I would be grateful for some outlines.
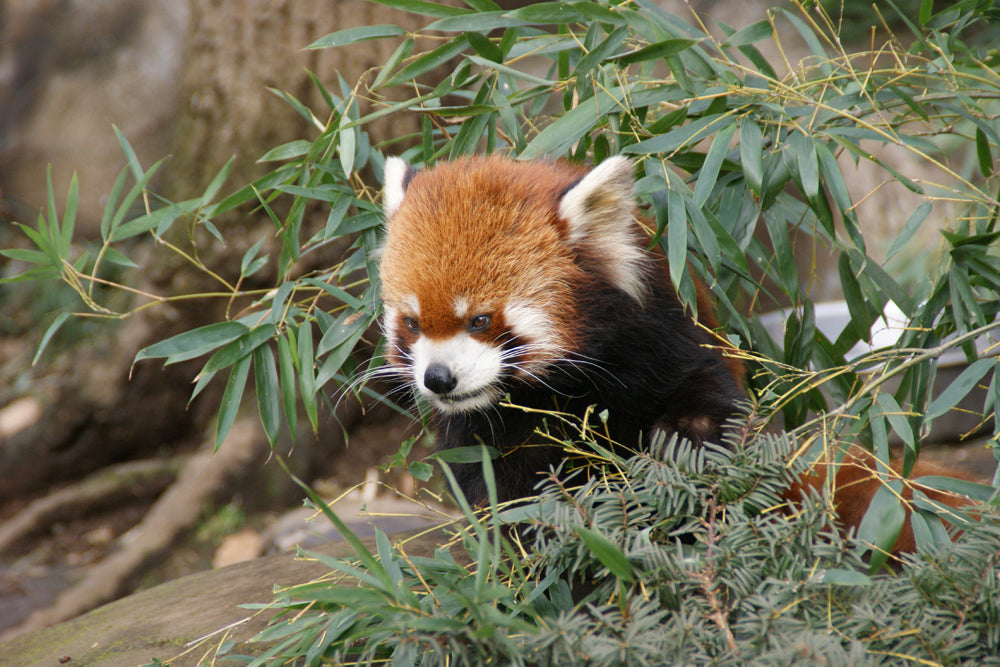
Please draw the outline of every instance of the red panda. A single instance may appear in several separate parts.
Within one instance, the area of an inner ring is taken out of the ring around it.
[[[430,406],[439,449],[486,443],[501,454],[493,463],[499,501],[530,496],[544,473],[563,460],[561,448],[539,443],[536,434],[551,409],[582,416],[591,408],[607,412],[604,426],[611,441],[635,448],[659,429],[697,440],[718,442],[726,420],[739,414],[745,394],[741,364],[724,356],[709,329],[716,325],[703,293],[698,303],[699,327],[672,288],[663,253],[646,252],[647,239],[635,216],[633,165],[626,158],[610,157],[590,171],[561,161],[520,162],[494,156],[462,158],[427,170],[413,170],[400,158],[387,159],[383,200],[387,225],[380,266],[384,312],[383,322],[389,366]],[[469,502],[484,502],[487,494],[478,463],[453,466],[458,483]],[[823,482],[821,474],[803,482],[813,485]],[[507,394],[515,408],[500,403]]]

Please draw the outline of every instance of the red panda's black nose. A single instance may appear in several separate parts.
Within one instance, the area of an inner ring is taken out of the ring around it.
[[[440,364],[432,364],[427,367],[424,376],[424,386],[436,394],[444,396],[449,393],[456,387],[458,380],[446,365]]]

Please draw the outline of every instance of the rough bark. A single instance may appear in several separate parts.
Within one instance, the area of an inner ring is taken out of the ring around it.
[[[375,41],[362,49],[307,51],[304,47],[324,34],[356,25],[397,21],[415,27],[423,21],[362,0],[315,3],[280,1],[190,0],[186,8],[189,27],[177,80],[179,105],[173,127],[173,155],[164,167],[157,190],[176,200],[202,191],[220,167],[233,155],[237,157],[227,188],[242,185],[268,168],[254,163],[269,148],[294,139],[314,137],[318,133],[267,87],[285,90],[323,113],[321,98],[308,75],[308,69],[329,87],[338,88],[338,73],[351,83],[389,55],[395,44]],[[0,503],[43,497],[54,487],[77,480],[102,467],[125,461],[193,452],[212,437],[211,425],[222,381],[188,405],[196,364],[163,367],[159,362],[143,362],[133,367],[134,355],[147,344],[222,318],[224,303],[200,302],[147,309],[125,320],[97,328],[97,334],[38,370],[27,369],[28,354],[15,365],[0,364],[1,379],[18,380],[42,405],[41,419],[0,442]],[[223,499],[244,494],[248,469],[259,468],[267,453],[253,414],[234,432],[214,459],[204,452],[194,455],[174,485],[163,494],[134,533],[139,537],[95,566],[91,577],[64,593],[53,608],[36,613],[25,627],[37,627],[78,613],[128,591],[136,573],[155,560],[199,520],[206,499]],[[346,414],[322,414],[320,438],[299,438],[291,458],[296,470],[308,479],[320,471],[329,472],[346,449],[343,437],[360,414],[358,404],[345,400]],[[197,237],[199,258],[214,270],[231,278],[246,247],[274,230],[264,214],[243,212],[218,223],[230,226],[225,246],[206,235]],[[158,294],[188,294],[217,288],[205,274],[174,258],[164,261],[154,246],[130,248],[130,255],[151,258],[140,274],[125,280]],[[17,525],[22,534],[38,527],[44,518],[30,514]],[[385,137],[408,130],[398,123],[375,130]],[[24,391],[4,391],[0,396],[1,407]],[[168,100],[147,99],[144,103],[153,107]],[[5,133],[13,120],[4,117]]]

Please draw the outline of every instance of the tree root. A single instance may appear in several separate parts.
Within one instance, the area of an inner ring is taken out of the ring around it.
[[[131,501],[157,497],[176,479],[187,457],[168,458],[129,462],[106,468],[77,483],[73,484],[34,501],[12,518],[0,524],[0,553],[5,552],[25,539],[48,528],[58,522]]]
[[[269,449],[255,416],[237,418],[224,444],[214,456],[211,438],[202,447],[200,452],[190,457],[177,479],[157,500],[138,525],[123,537],[124,547],[94,566],[82,581],[63,592],[51,607],[34,612],[24,622],[7,633],[7,637],[42,628],[69,619],[115,598],[125,591],[130,580],[145,567],[165,554],[179,537],[196,525],[206,504],[227,493],[253,470],[257,469],[267,458]]]

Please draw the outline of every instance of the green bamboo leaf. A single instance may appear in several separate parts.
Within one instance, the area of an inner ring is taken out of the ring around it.
[[[145,189],[149,182],[163,163],[163,159],[153,164],[133,186],[117,208],[109,223],[108,234],[104,235],[102,229],[102,237],[106,239],[116,237],[115,232],[131,209],[134,202]],[[114,200],[109,200],[108,207],[112,207]]]
[[[132,172],[133,177],[136,181],[142,178],[143,170],[135,152],[128,140],[116,125],[112,124],[112,128],[127,159],[128,165]]]
[[[273,447],[276,441],[280,424],[280,404],[278,374],[273,354],[269,346],[261,345],[254,350],[252,354],[255,380],[255,386],[259,416],[269,443]]]
[[[74,172],[71,178],[70,188],[67,197],[65,210],[60,231],[60,237],[57,244],[58,253],[62,257],[68,257],[74,231],[78,205],[79,189],[77,174]]]
[[[385,85],[390,87],[402,83],[414,80],[421,75],[443,65],[464,51],[469,46],[464,34],[455,37],[435,49],[420,56],[397,72]]]
[[[630,584],[634,579],[633,568],[623,552],[612,542],[600,533],[582,526],[574,526],[574,531],[581,539],[594,556],[620,580]]]
[[[528,72],[522,71],[502,64],[489,59],[473,55],[468,55],[467,58],[472,62],[483,67],[490,69],[517,79],[523,80],[536,85],[545,86],[554,86],[556,82],[538,77]],[[476,33],[468,33],[470,35]]]
[[[797,165],[803,193],[808,199],[812,200],[816,198],[819,192],[819,169],[818,158],[814,142],[808,137],[800,132],[796,132],[790,136],[790,147],[792,151]]]
[[[563,2],[536,2],[507,13],[507,17],[533,24],[562,24],[576,22],[586,23],[588,17],[577,10],[571,3]]]
[[[270,324],[264,324],[253,329],[224,345],[211,356],[200,371],[198,375],[211,374],[230,366],[243,357],[249,355],[276,335],[276,328]],[[168,363],[172,363],[175,359],[168,356]]]
[[[357,130],[352,127],[350,128],[344,127],[352,121],[346,113],[340,118],[340,127],[338,133],[338,155],[341,168],[345,178],[349,178],[353,172],[353,166],[355,161],[357,144]]]
[[[832,568],[818,571],[814,576],[810,578],[810,582],[842,586],[869,586],[873,583],[870,577],[858,571],[838,568]]]
[[[924,422],[928,423],[932,420],[946,413],[959,404],[969,393],[985,376],[989,372],[998,366],[998,358],[983,358],[977,360],[964,369],[959,375],[940,395],[935,398],[927,408],[924,415]]]
[[[363,310],[364,304],[362,301],[344,290],[328,283],[314,278],[308,277],[301,281],[323,290],[335,298],[344,303],[354,310]]]
[[[952,540],[940,516],[932,511],[918,511],[911,512],[910,521],[918,553],[919,552],[935,552],[952,544]]]
[[[115,210],[118,199],[124,187],[127,174],[127,169],[123,168],[119,173],[108,196],[100,224],[101,238],[106,241],[110,239],[112,230],[111,223]]]
[[[595,3],[583,2],[575,3],[574,9],[591,20],[621,26],[626,25],[626,20],[622,15],[623,11],[615,11],[609,7],[606,7]]]
[[[321,388],[331,379],[341,372],[342,366],[354,350],[357,344],[373,320],[373,317],[359,317],[357,321],[344,328],[348,335],[337,343],[330,351],[325,358],[322,366],[316,376],[316,385]]]
[[[422,461],[414,461],[409,464],[407,468],[409,474],[419,481],[426,482],[432,477],[433,471],[433,467],[432,465]]]
[[[719,132],[735,122],[735,117],[729,113],[719,113],[695,119],[688,123],[663,135],[653,137],[631,145],[625,148],[623,152],[634,154],[670,153],[680,150],[690,144],[703,140],[714,133]]]
[[[723,47],[737,47],[747,45],[773,36],[773,28],[770,22],[766,19],[762,19],[737,31],[728,37],[722,44]]]
[[[886,255],[885,261],[887,261],[906,245],[927,218],[932,210],[932,204],[928,201],[924,201],[913,211],[902,229],[893,241]]]
[[[133,364],[145,359],[154,358],[169,358],[174,362],[197,357],[207,353],[240,337],[249,331],[248,327],[238,322],[223,322],[206,325],[193,330],[187,331],[141,349],[136,355]]]
[[[272,323],[276,326],[280,325],[284,321],[286,313],[285,302],[292,293],[296,285],[294,281],[286,281],[280,285],[274,293],[271,304],[271,311],[270,318]]]
[[[510,17],[505,9],[486,12],[479,12],[471,14],[459,15],[442,18],[427,26],[427,30],[444,32],[479,33],[527,25],[527,22]]]
[[[976,502],[987,502],[991,500],[996,492],[995,488],[991,485],[971,481],[954,477],[929,475],[916,478],[912,481],[923,486],[940,491],[964,496]]]
[[[318,433],[318,410],[316,392],[314,350],[312,340],[312,323],[307,321],[302,324],[296,331],[297,341],[297,357],[300,388],[304,409],[314,433]]]
[[[233,155],[217,173],[203,193],[201,199],[201,207],[207,207],[218,193],[228,176],[235,161],[235,157]]]
[[[279,380],[282,396],[282,406],[291,437],[294,443],[296,432],[297,418],[296,403],[296,384],[294,356],[292,349],[293,343],[291,339],[293,330],[289,329],[277,338]]]
[[[742,119],[739,126],[740,158],[744,176],[748,186],[757,198],[761,196],[763,179],[763,139],[761,129],[753,119],[748,116]]]
[[[993,172],[993,161],[990,144],[986,135],[981,128],[977,126],[975,135],[977,156],[980,170],[984,177],[989,178]]]
[[[535,159],[550,155],[558,155],[566,153],[573,144],[590,131],[598,121],[621,103],[625,95],[625,91],[620,86],[606,90],[602,89],[589,99],[567,112],[542,130],[528,145],[519,157],[524,160]]]
[[[838,262],[838,270],[845,301],[851,318],[850,325],[855,336],[854,340],[869,340],[873,319],[866,303],[860,284],[855,275],[848,253],[844,252],[840,256]]]
[[[898,479],[884,483],[876,492],[871,501],[858,529],[858,537],[860,541],[873,545],[870,564],[870,573],[874,574],[882,568],[905,523],[906,513],[899,496],[902,486]]]
[[[674,56],[698,44],[700,40],[677,38],[671,38],[616,57],[611,60],[623,67],[637,62],[656,61]]]
[[[735,124],[730,124],[719,132],[713,141],[702,167],[699,171],[692,199],[695,205],[700,207],[705,205],[715,186],[720,169],[728,151],[737,127]]]
[[[47,328],[42,337],[37,351],[32,360],[32,366],[36,365],[53,336],[72,314],[64,311],[55,317],[53,322]]]
[[[390,37],[405,35],[406,31],[398,26],[389,24],[366,25],[337,31],[324,36],[307,46],[308,49],[318,49],[331,48],[359,42]]]
[[[313,146],[312,142],[305,140],[294,140],[269,150],[263,156],[258,159],[258,162],[283,161],[307,155],[311,150]]]
[[[158,236],[163,234],[175,220],[188,214],[196,209],[200,203],[200,198],[176,203],[171,203],[161,208],[122,224],[111,235],[110,242],[118,242],[155,229]]]
[[[926,25],[932,16],[933,0],[922,0],[918,12],[918,21],[921,26]]]
[[[442,17],[466,14],[472,14],[472,10],[464,8],[451,6],[425,0],[371,0],[382,5],[421,15],[435,17]]]
[[[253,273],[250,269],[255,263],[256,257],[262,246],[265,239],[261,238],[256,242],[245,252],[241,261],[241,269],[240,273],[241,277],[247,277]]]
[[[113,264],[129,268],[138,268],[138,265],[122,253],[114,248],[112,247],[105,247],[103,256],[105,260]]]
[[[667,191],[667,214],[668,224],[667,231],[668,253],[668,264],[672,282],[675,288],[679,288],[687,267],[687,237],[688,229],[684,194],[678,190],[672,188]]]
[[[484,448],[491,459],[499,457],[499,452],[494,448],[477,445],[445,449],[434,453],[431,458],[448,463],[478,463],[482,460]]]
[[[238,412],[249,373],[252,357],[248,354],[236,362],[233,366],[223,394],[219,409],[214,448],[216,453],[232,427]]]
[[[501,9],[493,0],[463,0],[468,6],[478,12],[493,11]]]
[[[411,37],[405,40],[397,46],[393,53],[379,69],[375,79],[372,84],[372,90],[377,90],[381,88],[384,82],[396,69],[412,52],[415,45],[415,40]]]
[[[464,33],[466,38],[476,53],[488,62],[494,64],[503,62],[503,54],[499,47],[492,41],[481,33],[472,31]]]
[[[16,261],[55,267],[59,266],[59,264],[54,263],[50,255],[42,251],[25,249],[13,248],[15,249],[8,249],[0,250],[0,256],[4,256]]]
[[[875,398],[878,407],[882,415],[884,415],[893,429],[901,438],[908,449],[915,452],[917,443],[912,425],[906,414],[892,395],[884,392],[878,394]]]

